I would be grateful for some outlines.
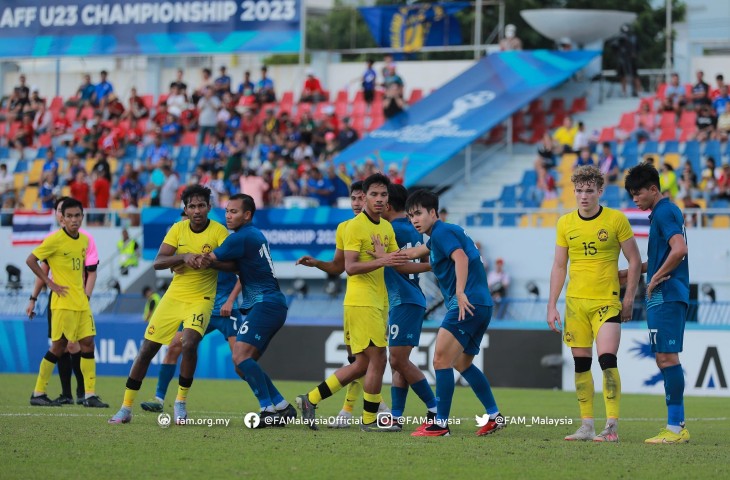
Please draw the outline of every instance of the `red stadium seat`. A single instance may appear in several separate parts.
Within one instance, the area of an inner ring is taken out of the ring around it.
[[[618,129],[628,133],[633,131],[636,127],[636,120],[634,112],[627,112],[622,115],[620,121],[618,125]]]
[[[686,110],[682,112],[679,123],[680,128],[685,129],[689,127],[696,127],[696,119],[697,117],[695,111],[688,111]]]
[[[657,91],[657,96],[662,102],[665,98],[665,92],[667,88],[667,83],[663,83],[658,86]]]
[[[679,140],[681,142],[685,142],[690,140],[696,132],[697,130],[695,125],[691,125],[691,126],[684,127],[682,128]]]
[[[661,114],[659,126],[663,129],[666,127],[672,127],[672,128],[676,127],[676,115],[672,112],[664,112]]]
[[[582,112],[586,112],[588,110],[587,105],[587,97],[578,97],[573,99],[570,110],[570,113],[573,114]]]
[[[659,139],[658,138],[659,142],[663,142],[668,141],[677,140],[676,129],[675,125],[667,125],[661,127],[661,131]]]
[[[407,104],[412,105],[421,100],[423,96],[423,92],[422,89],[418,88],[414,88],[411,92],[410,98],[409,99]]]
[[[141,97],[145,106],[149,110],[153,109],[154,103],[154,99],[153,95],[149,94],[146,94]]]
[[[292,91],[285,91],[281,98],[280,105],[280,109],[289,112],[293,110],[294,99],[294,95]]]
[[[606,127],[601,130],[601,132],[598,141],[599,143],[615,141],[616,139],[615,133],[615,129],[612,127]]]
[[[190,131],[186,131],[183,135],[181,141],[181,145],[186,146],[196,146],[197,144],[197,132]]]

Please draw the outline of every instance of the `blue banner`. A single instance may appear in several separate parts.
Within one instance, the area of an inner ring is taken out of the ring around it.
[[[240,2],[229,0],[200,1],[160,0],[118,0],[110,2],[98,0],[70,0],[61,4],[39,0],[5,0],[0,7],[0,57],[36,57],[59,56],[198,54],[247,52],[297,52],[300,47],[300,29],[302,0],[245,0]]]
[[[256,211],[253,223],[263,232],[270,244],[272,261],[294,261],[304,255],[310,255],[320,259],[331,260],[335,249],[335,234],[338,223],[353,217],[352,211],[348,209],[337,209],[325,207],[306,209],[262,209]],[[143,236],[143,258],[153,261],[167,232],[172,224],[180,220],[180,209],[158,208],[144,208],[142,212]],[[221,209],[213,209],[208,217],[225,225],[225,212]]]
[[[401,162],[405,157],[409,158],[405,186],[411,187],[433,170],[534,99],[568,79],[571,75],[585,66],[601,52],[591,51],[577,51],[563,52],[538,50],[501,52],[482,59],[471,68],[400,114],[390,119],[381,127],[340,153],[333,161],[337,164],[363,163],[378,151],[385,162]]]
[[[461,45],[462,41],[460,24],[453,15],[471,4],[464,2],[434,3],[394,6],[364,7],[359,8],[360,13],[366,22],[374,39],[379,46],[406,52],[412,52],[419,51],[423,46]]]

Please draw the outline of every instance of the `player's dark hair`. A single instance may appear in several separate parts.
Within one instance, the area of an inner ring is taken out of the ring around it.
[[[390,179],[386,176],[380,173],[376,173],[366,178],[363,182],[363,190],[366,194],[371,186],[377,184],[381,184],[387,187],[391,184]]]
[[[625,190],[631,195],[644,188],[648,189],[652,186],[656,186],[659,191],[661,189],[660,185],[659,174],[655,167],[646,163],[642,163],[630,169],[625,178]]]
[[[186,188],[183,192],[181,197],[184,204],[186,208],[191,199],[196,196],[205,199],[206,204],[210,204],[211,193],[210,189],[201,185],[191,185]]]
[[[147,294],[147,293],[152,291],[152,288],[149,286],[144,286],[142,289],[142,294],[143,296]]]
[[[392,210],[396,212],[404,212],[406,203],[408,196],[408,191],[403,185],[399,184],[395,184],[391,183],[388,187],[389,198],[388,202]]]
[[[241,200],[242,204],[243,211],[247,211],[251,212],[251,219],[254,216],[256,209],[255,203],[253,198],[249,195],[241,193],[229,197],[229,201],[236,200]]]
[[[350,188],[350,192],[351,194],[355,192],[356,191],[363,191],[363,181],[356,181],[351,184]]]
[[[428,211],[433,210],[438,212],[439,208],[439,199],[437,194],[424,189],[419,189],[408,196],[405,206],[405,210],[409,212],[413,211],[416,207],[420,207]]]
[[[61,207],[62,216],[66,214],[65,213],[68,209],[75,208],[79,208],[83,214],[83,207],[82,203],[78,200],[74,198],[67,198],[63,203]]]
[[[65,201],[70,199],[73,197],[63,196],[62,196],[55,201],[54,206],[54,210],[57,210],[59,205],[63,204]]]

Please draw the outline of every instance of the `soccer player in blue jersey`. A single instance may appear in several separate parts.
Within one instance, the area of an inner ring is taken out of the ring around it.
[[[655,436],[644,441],[650,444],[673,444],[689,442],[690,436],[685,424],[683,399],[685,380],[678,353],[683,350],[683,339],[689,301],[688,249],[683,215],[679,208],[662,195],[658,172],[652,165],[642,164],[631,169],[625,178],[625,189],[633,198],[634,203],[642,210],[651,210],[648,250],[648,261],[642,264],[642,272],[647,272],[647,321],[651,347],[663,376],[668,414],[667,426]],[[618,277],[624,282],[628,274],[623,270]]]
[[[438,218],[439,201],[436,194],[420,189],[409,196],[406,203],[407,215],[418,232],[427,234],[430,238],[426,244],[402,251],[412,260],[429,254],[432,271],[438,280],[448,310],[438,332],[433,363],[436,375],[437,416],[435,422],[427,427],[413,432],[411,436],[450,436],[448,423],[455,383],[453,368],[468,382],[489,416],[488,422],[475,433],[479,436],[488,435],[504,427],[504,418],[500,413],[487,378],[472,361],[479,352],[482,339],[490,322],[493,304],[490,295],[482,260],[475,244],[459,226],[442,222]]]
[[[436,398],[422,371],[409,359],[411,351],[419,344],[426,306],[425,297],[419,285],[419,273],[402,273],[398,271],[406,267],[386,267],[384,272],[389,304],[388,341],[391,367],[393,372],[391,391],[393,418],[401,423],[409,385],[427,407],[427,419],[432,423],[436,415]],[[418,232],[410,222],[405,213],[405,206],[408,195],[407,189],[401,184],[391,184],[388,188],[389,194],[388,205],[382,217],[392,224],[398,247],[405,249],[424,245],[423,234]],[[415,259],[414,262],[419,262],[423,259]],[[422,428],[429,426],[425,423]]]
[[[220,271],[218,276],[215,301],[209,324],[203,336],[218,330],[228,342],[232,351],[236,340],[237,331],[242,322],[242,317],[239,310],[238,297],[241,292],[241,286],[235,274],[230,272]],[[170,345],[160,367],[154,401],[140,403],[142,410],[153,412],[162,412],[164,401],[169,384],[174,376],[177,365],[177,361],[182,352],[182,330],[179,330]]]
[[[238,193],[230,198],[226,207],[226,226],[234,231],[223,244],[206,257],[214,268],[223,268],[219,262],[236,262],[236,268],[243,290],[243,301],[241,306],[247,313],[246,320],[241,323],[233,350],[233,361],[250,386],[260,405],[260,428],[285,425],[287,421],[296,418],[296,410],[283,397],[258,362],[274,336],[285,323],[288,309],[285,297],[281,291],[275,273],[268,242],[261,231],[251,223],[256,209],[252,196]]]

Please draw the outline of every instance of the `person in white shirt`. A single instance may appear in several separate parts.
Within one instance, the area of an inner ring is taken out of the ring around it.
[[[504,262],[503,258],[497,258],[495,262],[495,268],[488,273],[487,280],[492,298],[495,304],[495,318],[499,319],[503,318],[506,312],[507,303],[506,301],[507,293],[510,283],[510,276],[503,270]]]

